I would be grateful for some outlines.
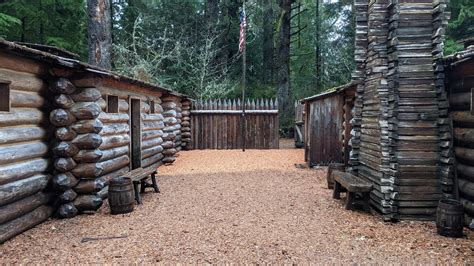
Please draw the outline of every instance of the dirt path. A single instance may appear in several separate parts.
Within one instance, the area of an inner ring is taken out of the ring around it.
[[[474,262],[474,237],[471,231],[468,239],[450,239],[436,236],[434,223],[406,222],[396,224],[384,223],[375,215],[344,211],[343,202],[332,200],[330,191],[324,188],[324,170],[297,169],[294,164],[302,162],[303,150],[286,150],[272,151],[201,151],[183,152],[174,166],[160,168],[160,182],[162,194],[146,193],[143,204],[130,215],[110,216],[106,205],[98,214],[91,216],[84,215],[70,220],[51,220],[0,246],[0,262],[5,263],[122,263],[191,262],[209,263],[228,262],[277,263],[329,262],[358,263],[367,262],[396,263],[415,262],[428,263],[441,262],[470,264]],[[81,238],[126,235],[124,239],[94,241],[81,244]]]

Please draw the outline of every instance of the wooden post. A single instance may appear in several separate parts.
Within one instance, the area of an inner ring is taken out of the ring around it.
[[[242,145],[242,151],[245,152],[246,146],[246,136],[245,132],[246,122],[245,111],[246,107],[245,102],[245,98],[246,78],[246,38],[243,45],[242,56],[242,72],[243,70],[242,79],[242,118],[241,125]],[[243,10],[244,16],[246,16],[245,9],[245,0],[243,2]]]

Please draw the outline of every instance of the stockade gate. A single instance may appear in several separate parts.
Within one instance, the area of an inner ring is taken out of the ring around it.
[[[279,132],[278,101],[271,99],[247,100],[244,106],[240,99],[235,100],[225,99],[219,99],[217,100],[201,100],[194,102],[191,112],[192,132],[191,142],[189,148],[192,149],[242,149],[245,139],[245,149],[279,149]],[[242,134],[242,124],[244,124],[244,129]],[[245,108],[245,117],[242,116]]]

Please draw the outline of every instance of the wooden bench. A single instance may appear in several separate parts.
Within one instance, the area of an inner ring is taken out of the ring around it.
[[[157,170],[156,166],[145,168],[138,168],[131,171],[123,176],[131,179],[133,183],[135,195],[135,198],[138,204],[142,204],[142,201],[140,193],[144,193],[147,187],[152,187],[156,193],[160,192],[156,179]],[[151,184],[146,181],[151,176]]]
[[[369,183],[365,181],[358,177],[348,173],[339,171],[332,171],[332,177],[334,181],[333,199],[340,199],[340,192],[347,192],[346,202],[345,206],[347,210],[353,209],[353,204],[362,204],[364,211],[370,212],[370,191],[372,190],[373,186]]]

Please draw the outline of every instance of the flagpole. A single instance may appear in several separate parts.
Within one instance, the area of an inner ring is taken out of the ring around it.
[[[245,152],[246,146],[246,133],[245,135],[246,119],[245,114],[246,108],[245,99],[246,79],[246,40],[245,40],[242,51],[242,119],[241,126],[242,146],[242,151]],[[246,16],[245,9],[245,4],[246,0],[244,0],[243,3],[243,8],[244,16]]]

